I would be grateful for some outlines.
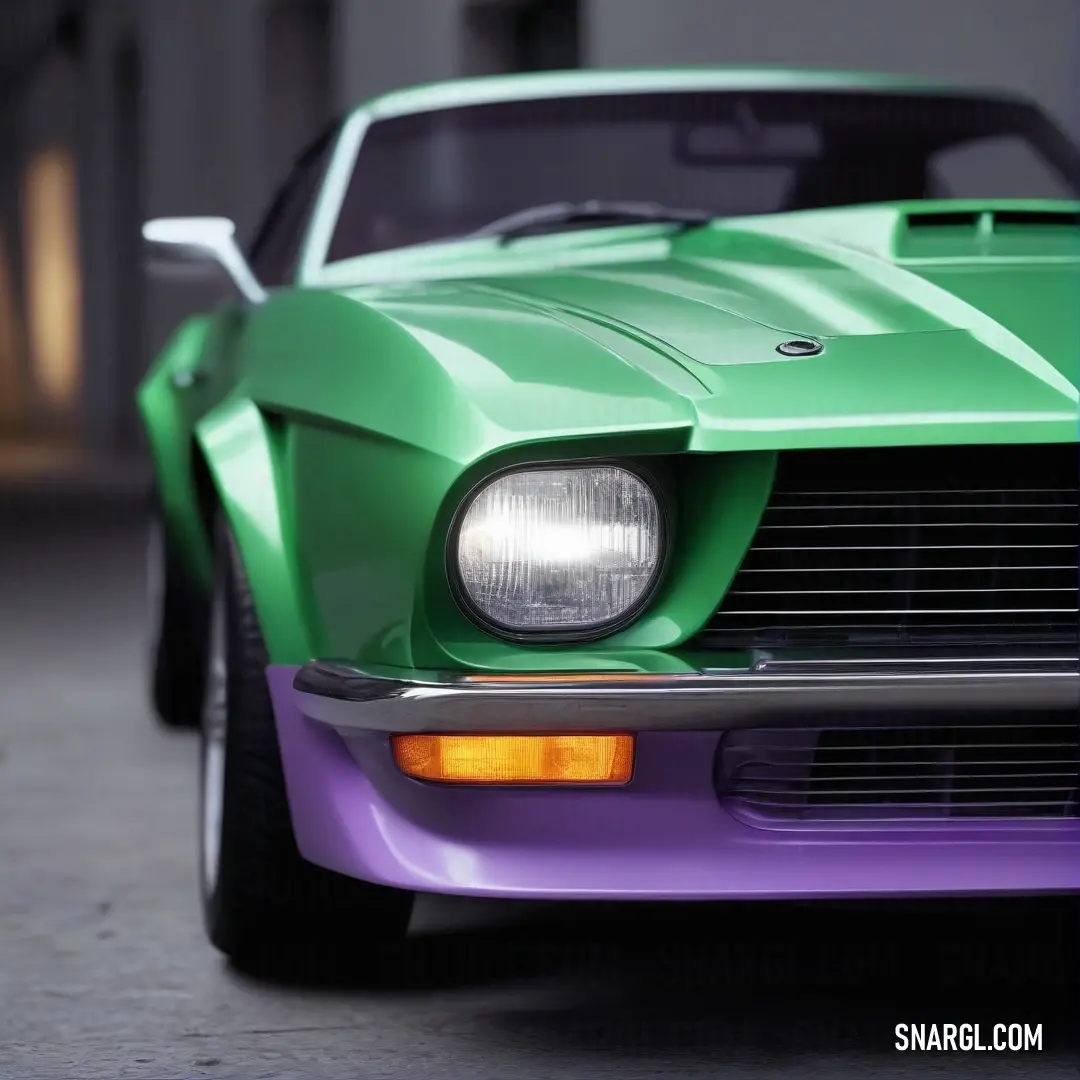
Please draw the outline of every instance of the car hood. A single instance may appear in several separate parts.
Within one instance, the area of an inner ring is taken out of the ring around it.
[[[771,215],[635,244],[613,242],[571,265],[516,267],[512,248],[505,255],[506,270],[403,287],[363,297],[423,343],[468,389],[474,406],[510,432],[545,424],[566,431],[656,426],[685,427],[687,448],[702,450],[911,443],[1069,441],[1077,437],[1080,372],[1080,230],[1076,204],[957,204],[950,201]],[[776,348],[791,339],[808,339],[824,346],[818,355],[784,357]]]

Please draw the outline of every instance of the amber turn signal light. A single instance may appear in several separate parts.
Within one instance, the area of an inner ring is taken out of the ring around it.
[[[396,765],[407,775],[421,780],[465,784],[626,784],[632,776],[635,737],[625,734],[579,735],[394,735],[392,745]]]

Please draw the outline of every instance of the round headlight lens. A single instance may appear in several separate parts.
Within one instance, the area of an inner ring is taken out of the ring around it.
[[[520,632],[588,629],[621,620],[645,599],[660,566],[662,540],[660,507],[650,487],[634,473],[622,468],[607,466],[526,470],[506,474],[487,485],[473,499],[461,521],[457,535],[456,554],[460,585],[477,612],[493,625]]]

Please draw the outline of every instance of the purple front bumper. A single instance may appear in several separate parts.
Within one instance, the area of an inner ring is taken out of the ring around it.
[[[302,854],[312,862],[354,877],[409,890],[504,898],[667,900],[840,897],[1080,891],[1080,821],[944,824],[856,830],[784,831],[756,827],[732,817],[716,796],[712,770],[720,733],[713,731],[656,731],[640,733],[634,779],[625,788],[585,790],[466,788],[422,784],[403,776],[392,763],[388,735],[366,731],[350,736],[350,745],[332,727],[303,715],[293,684],[298,668],[273,666],[268,670],[296,839]]]

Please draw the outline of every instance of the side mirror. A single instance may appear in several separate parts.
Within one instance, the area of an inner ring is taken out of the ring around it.
[[[222,268],[245,299],[254,304],[265,302],[267,293],[256,277],[235,239],[235,224],[227,218],[208,217],[153,218],[142,227],[143,238],[158,255],[149,264],[150,272],[187,278],[202,278],[210,270]]]

